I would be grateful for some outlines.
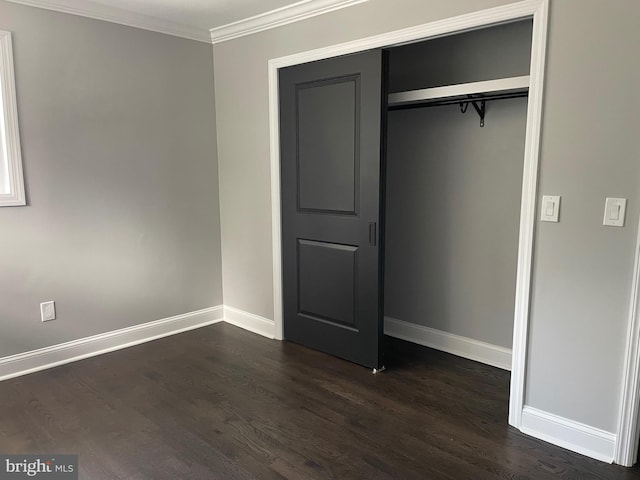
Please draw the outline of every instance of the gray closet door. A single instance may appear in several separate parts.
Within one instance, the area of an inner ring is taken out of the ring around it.
[[[284,316],[284,338],[372,368],[379,368],[382,364],[383,309],[382,304],[383,282],[382,240],[381,167],[383,156],[383,114],[386,103],[384,85],[386,63],[383,51],[372,51],[281,69],[279,78],[280,108],[282,240]]]

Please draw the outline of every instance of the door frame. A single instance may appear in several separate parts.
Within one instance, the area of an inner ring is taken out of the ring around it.
[[[614,454],[614,462],[620,465],[631,467],[636,463],[640,433],[640,294],[640,227],[638,227],[630,300],[624,364],[619,411],[618,430]]]
[[[331,46],[272,59],[268,63],[272,226],[274,319],[275,339],[283,340],[283,308],[282,285],[280,161],[278,69],[290,66],[378,48],[386,48],[404,43],[418,41],[529,18],[533,18],[533,27],[523,175],[518,250],[509,411],[509,424],[517,428],[521,427],[524,398],[533,249],[534,238],[543,93],[549,0],[525,0],[519,2],[445,19]]]

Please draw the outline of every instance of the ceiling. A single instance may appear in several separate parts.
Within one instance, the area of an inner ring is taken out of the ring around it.
[[[219,27],[225,29],[231,24],[261,15],[260,19],[249,22],[253,27],[288,18],[319,10],[320,13],[367,0],[181,0],[7,0],[15,3],[137,27],[206,42],[212,42],[210,30]],[[237,26],[228,27],[235,31]]]
[[[210,43],[216,43],[241,36],[364,2],[368,0],[174,0],[7,0],[12,2],[126,25]]]
[[[94,3],[148,16],[193,28],[209,31],[209,29],[224,25],[298,2],[290,0],[92,0],[85,3]]]

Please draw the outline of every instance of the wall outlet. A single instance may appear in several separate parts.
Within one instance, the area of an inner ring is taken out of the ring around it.
[[[50,301],[46,302],[40,303],[41,317],[42,322],[50,321],[56,319],[55,306],[55,301]]]

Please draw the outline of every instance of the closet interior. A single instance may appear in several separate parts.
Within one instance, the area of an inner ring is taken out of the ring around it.
[[[512,346],[516,277],[532,30],[532,21],[526,20],[395,47],[388,49],[388,84],[385,219],[385,271],[384,308],[386,331],[418,326],[425,344],[507,369],[511,366],[493,357],[491,351],[508,352]]]

